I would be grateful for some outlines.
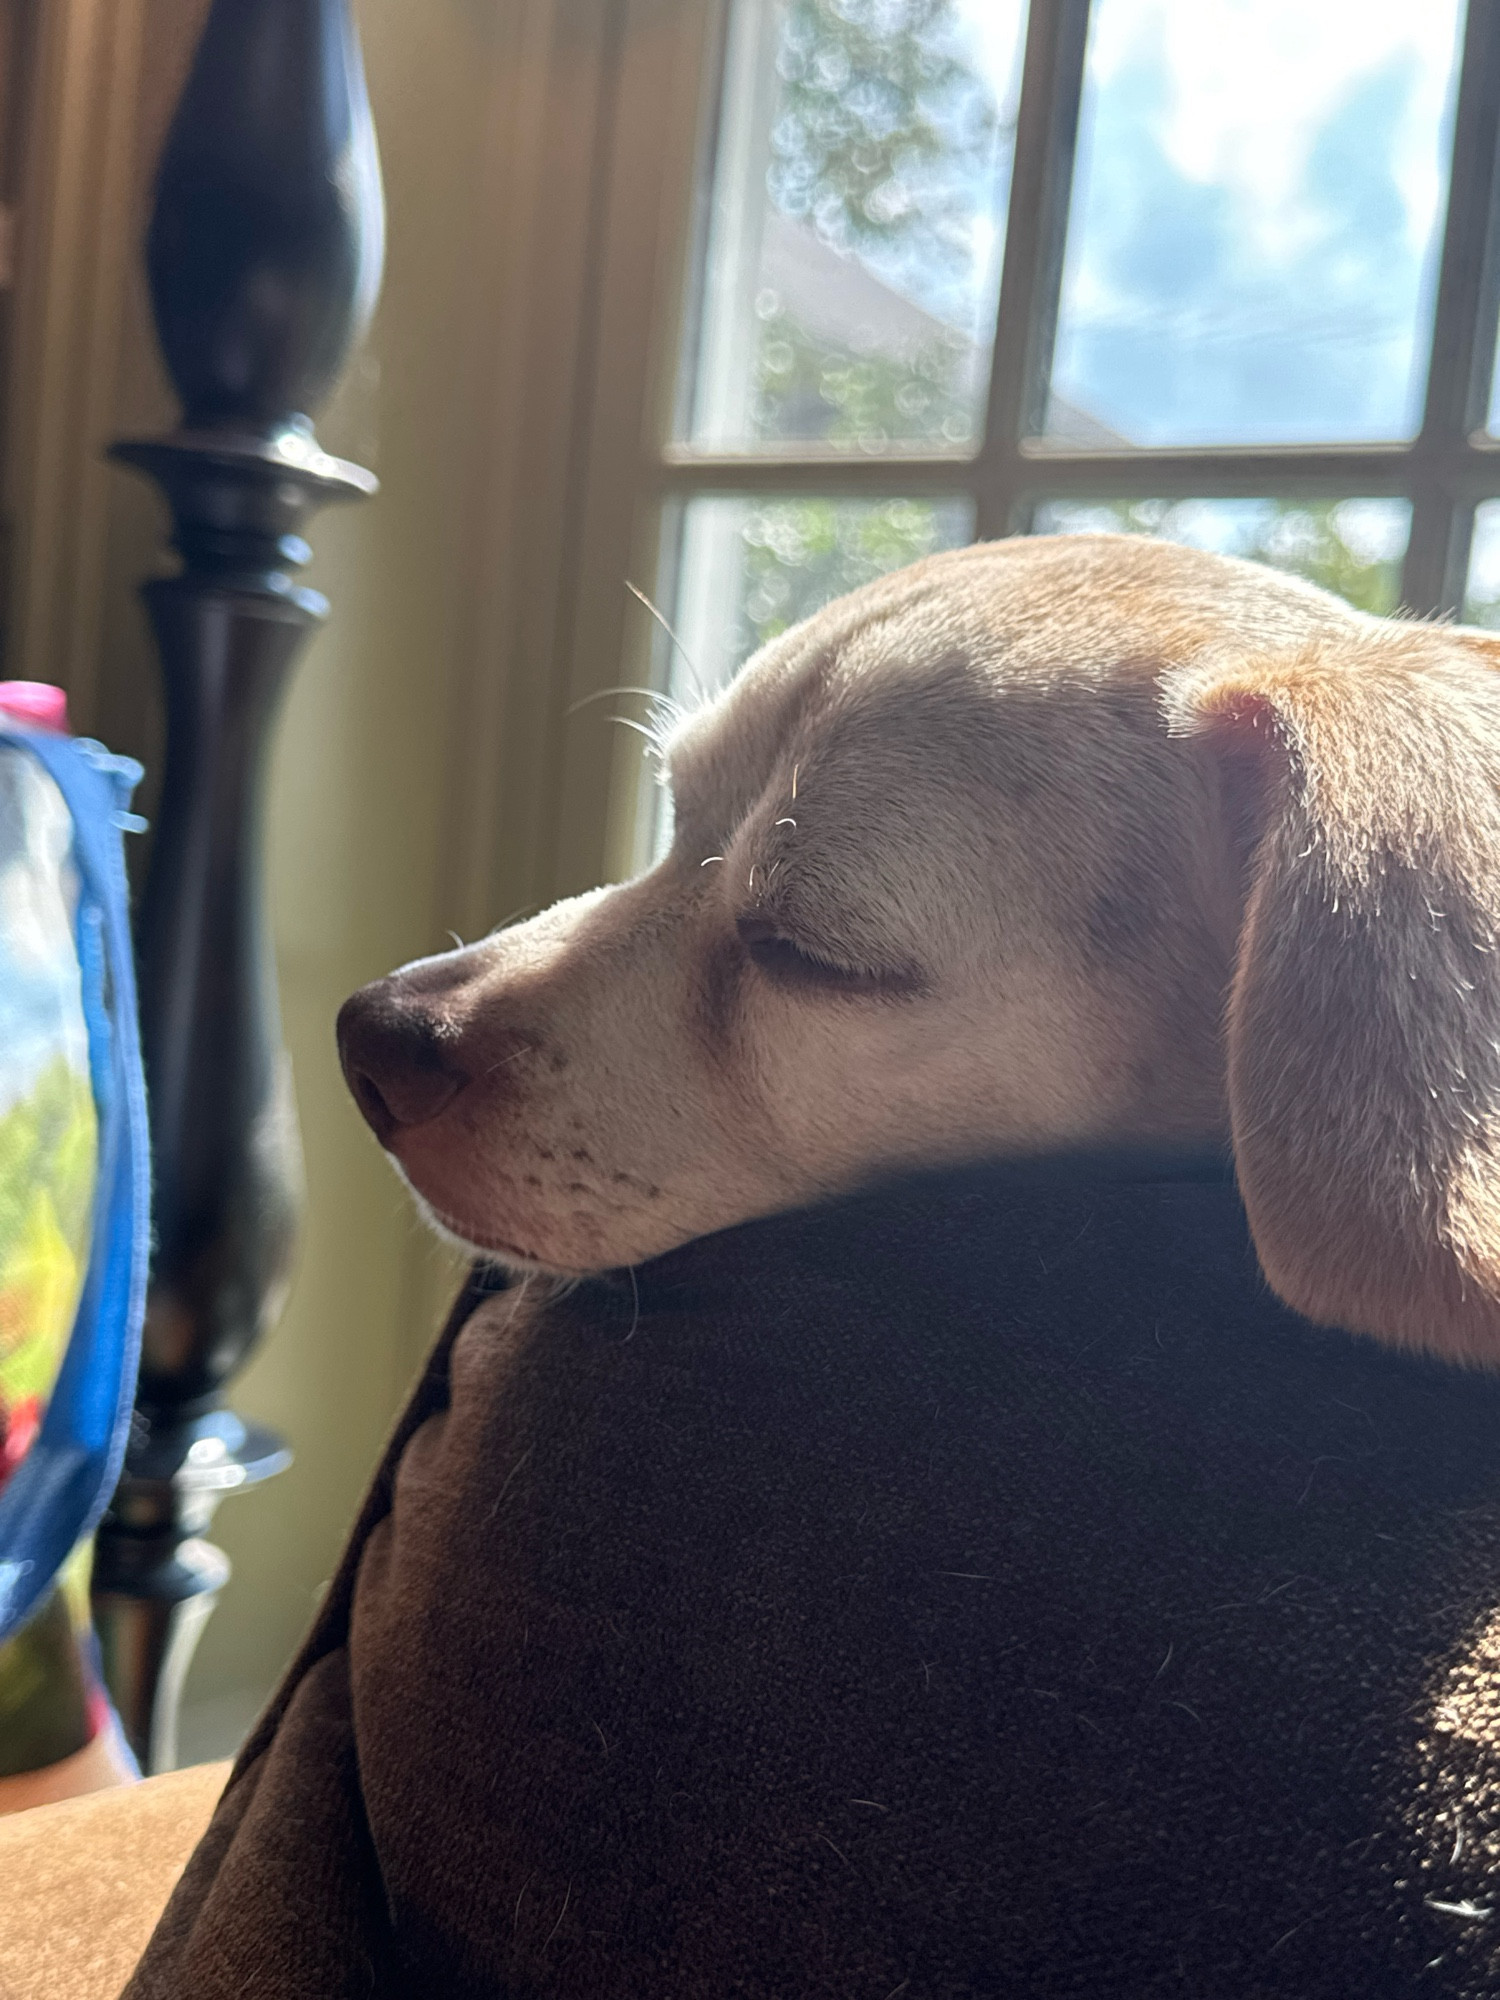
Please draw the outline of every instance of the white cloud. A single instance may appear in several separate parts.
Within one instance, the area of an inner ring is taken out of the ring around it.
[[[1460,12],[1455,0],[1231,0],[1097,0],[1089,57],[1091,86],[1105,89],[1126,65],[1155,54],[1165,67],[1169,109],[1158,134],[1166,155],[1185,178],[1233,191],[1257,235],[1297,234],[1302,185],[1310,146],[1357,82],[1399,59],[1413,80],[1397,158],[1386,162],[1404,195],[1412,242],[1425,241],[1442,195],[1442,177],[1429,136],[1442,120],[1450,93]]]

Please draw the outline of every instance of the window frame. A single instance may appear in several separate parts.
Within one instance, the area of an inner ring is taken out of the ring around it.
[[[671,602],[680,512],[695,497],[955,498],[971,502],[976,540],[1027,532],[1044,501],[1396,498],[1412,508],[1399,601],[1415,617],[1454,616],[1462,607],[1477,504],[1500,494],[1500,440],[1484,433],[1500,316],[1500,0],[1469,0],[1465,20],[1421,427],[1411,440],[1321,447],[1085,448],[1050,443],[1038,434],[1057,318],[1090,15],[1090,0],[1030,0],[984,435],[976,448],[937,452],[900,446],[872,456],[808,443],[723,452],[680,441],[681,343],[693,336],[731,0],[548,0],[562,15],[587,12],[594,53],[579,61],[575,41],[564,69],[597,77],[598,128],[589,225],[579,238],[589,277],[574,306],[578,362],[565,441],[555,427],[516,463],[520,480],[552,475],[564,443],[568,490],[544,650],[505,648],[514,675],[549,709],[545,726],[487,739],[506,769],[505,791],[536,792],[526,861],[503,836],[490,878],[501,907],[528,906],[636,873],[652,859],[651,773],[638,734],[611,721],[642,718],[621,687],[665,687],[670,649],[626,582]],[[549,341],[556,336],[552,307],[537,305]],[[518,611],[544,586],[523,578]]]
[[[1401,604],[1415,616],[1456,614],[1462,605],[1476,503],[1500,493],[1500,441],[1485,434],[1500,301],[1496,190],[1497,139],[1500,135],[1500,7],[1495,0],[1470,0],[1464,28],[1447,205],[1432,322],[1427,386],[1421,428],[1411,441],[1359,445],[1085,449],[1051,444],[1040,435],[1057,319],[1089,25],[1090,0],[1030,0],[1016,130],[1015,155],[984,433],[976,452],[962,454],[893,450],[869,457],[807,445],[722,453],[659,437],[648,471],[658,503],[706,494],[967,495],[974,504],[977,540],[1028,531],[1035,506],[1049,500],[1395,497],[1411,502],[1411,530],[1402,575]]]

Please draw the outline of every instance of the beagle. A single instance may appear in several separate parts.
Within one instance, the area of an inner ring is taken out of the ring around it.
[[[360,1109],[437,1225],[494,1259],[565,1274],[635,1263],[701,1234],[911,1165],[1114,1143],[1230,1148],[1265,1276],[1283,1300],[1312,1319],[1469,1362],[1500,1362],[1500,641],[1475,630],[1375,619],[1302,582],[1244,562],[1140,538],[1024,538],[937,555],[835,602],[762,649],[723,692],[671,729],[660,746],[676,812],[671,852],[640,879],[575,898],[469,948],[417,962],[355,994],[339,1016],[340,1057]]]

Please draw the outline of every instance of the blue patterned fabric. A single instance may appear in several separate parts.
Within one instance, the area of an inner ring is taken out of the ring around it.
[[[54,1312],[76,1255],[78,1281],[66,1290],[72,1329],[54,1367],[33,1338],[29,1366],[48,1378],[26,1382],[27,1424],[18,1441],[13,1429],[0,1492],[0,1643],[16,1633],[42,1605],[69,1554],[95,1526],[117,1479],[128,1431],[138,1359],[149,1250],[149,1146],[122,840],[140,767],[87,741],[10,725],[0,731],[0,1023],[0,1115],[27,1110],[41,1093],[49,1116],[37,1120],[48,1141],[0,1151],[0,1174],[22,1184],[0,1186],[0,1210],[31,1235],[18,1253],[23,1280],[10,1295],[12,1360],[27,1336],[26,1313]],[[71,940],[57,928],[61,909],[71,913]],[[8,1326],[0,1310],[0,1358]]]

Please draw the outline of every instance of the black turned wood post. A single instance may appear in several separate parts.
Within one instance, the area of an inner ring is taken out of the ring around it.
[[[153,1142],[155,1247],[135,1423],[122,1479],[98,1538],[94,1601],[107,1678],[136,1752],[149,1770],[174,1764],[177,1696],[198,1633],[229,1573],[224,1555],[200,1539],[219,1500],[282,1469],[290,1458],[283,1441],[222,1407],[222,1390],[281,1311],[300,1206],[301,1158],[262,895],[262,815],[269,740],[291,666],[327,604],[293,578],[310,553],[301,531],[319,506],[373,493],[371,474],[321,452],[308,417],[332,387],[376,300],[383,250],[383,212],[376,147],[350,0],[214,0],[160,166],[146,255],[158,336],[184,411],[182,428],[165,438],[117,443],[112,455],[156,479],[172,506],[181,573],[143,586],[166,678],[167,738],[162,794],[136,939]]]

